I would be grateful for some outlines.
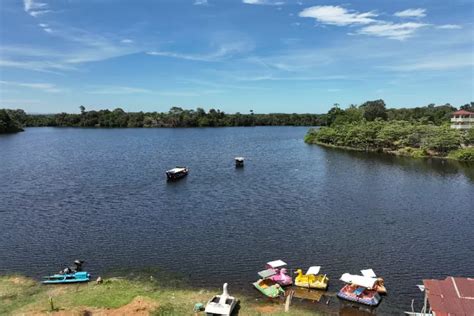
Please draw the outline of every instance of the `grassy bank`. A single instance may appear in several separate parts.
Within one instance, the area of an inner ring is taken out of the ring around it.
[[[474,130],[462,131],[452,129],[446,125],[440,126],[402,121],[385,121],[381,120],[369,121],[362,120],[357,122],[338,124],[318,129],[310,129],[304,138],[307,143],[361,151],[382,152],[397,155],[417,158],[428,157],[437,157],[470,162],[474,162],[474,147],[462,148],[463,144],[469,146],[474,145]]]
[[[48,314],[71,315],[193,315],[194,304],[199,302],[205,304],[212,295],[218,293],[220,289],[211,290],[205,289],[191,289],[180,286],[174,288],[162,285],[157,281],[152,279],[146,280],[115,278],[105,279],[101,285],[93,282],[87,284],[43,286],[37,281],[21,276],[0,276],[0,315],[39,315]],[[241,300],[239,315],[318,315],[317,313],[292,306],[289,313],[284,313],[284,304],[280,302],[272,302],[265,299],[257,300],[232,293]],[[52,312],[49,297],[53,299],[54,309]]]

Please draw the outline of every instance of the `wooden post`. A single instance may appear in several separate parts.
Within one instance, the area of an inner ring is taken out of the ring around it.
[[[288,312],[289,311],[292,298],[293,294],[294,294],[294,290],[290,290],[289,293],[286,298],[285,305],[285,312]]]
[[[54,305],[53,298],[51,297],[49,297],[50,309],[52,311],[54,311],[55,310]]]

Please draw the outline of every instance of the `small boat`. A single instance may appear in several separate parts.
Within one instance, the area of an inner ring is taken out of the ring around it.
[[[365,284],[371,284],[370,289],[375,290],[380,294],[386,294],[387,292],[386,288],[384,284],[384,279],[376,276],[375,272],[371,269],[367,269],[365,270],[361,270],[362,275],[353,275],[348,273],[342,274],[341,280],[347,283],[352,283],[359,284],[362,282]]]
[[[81,272],[77,272],[65,274],[56,274],[49,276],[44,277],[43,279],[45,279],[40,283],[47,284],[60,284],[77,283],[86,282],[90,281],[90,274],[84,271],[79,271]]]
[[[346,300],[363,304],[370,306],[376,306],[380,303],[381,299],[379,292],[386,293],[386,290],[382,283],[380,286],[380,279],[375,277],[376,276],[372,269],[361,270],[363,275],[352,275],[348,273],[344,273],[341,277],[340,280],[347,283],[337,294],[338,297]]]
[[[274,281],[270,279],[266,278],[267,279],[260,279],[257,281],[253,283],[254,287],[258,289],[261,293],[268,297],[272,298],[276,298],[285,293],[285,292],[279,284]]]
[[[291,277],[287,274],[287,269],[285,268],[287,265],[284,261],[280,260],[274,260],[276,261],[267,262],[266,267],[268,269],[263,271],[274,271],[274,274],[269,278],[272,280],[283,286],[285,286],[293,284],[293,281]]]
[[[376,290],[369,290],[368,288],[354,284],[346,284],[337,294],[338,297],[346,300],[359,303],[370,306],[377,306],[381,300],[380,296]]]
[[[227,290],[228,284],[224,282],[223,289],[223,293],[220,295],[216,295],[209,300],[205,308],[205,313],[208,315],[223,315],[230,316],[232,312],[238,301],[235,297],[229,295]]]
[[[311,266],[308,270],[304,276],[301,269],[296,270],[297,275],[295,279],[295,285],[301,287],[316,289],[327,290],[329,278],[325,275],[319,274],[321,266]]]
[[[189,173],[189,169],[186,167],[176,167],[172,169],[166,171],[166,173],[168,180],[176,180],[184,177]]]
[[[235,166],[238,167],[243,167],[244,165],[244,157],[235,157]]]

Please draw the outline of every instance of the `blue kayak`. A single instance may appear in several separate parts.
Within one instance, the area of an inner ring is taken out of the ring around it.
[[[42,283],[45,284],[62,284],[75,283],[86,282],[90,281],[90,274],[86,272],[75,272],[77,273],[63,274],[56,274],[49,276],[44,277]]]

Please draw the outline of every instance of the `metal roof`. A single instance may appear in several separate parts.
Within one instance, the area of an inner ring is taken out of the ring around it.
[[[452,115],[474,115],[474,113],[469,111],[463,110],[459,110],[454,112],[453,111]]]
[[[474,316],[474,278],[448,277],[444,280],[438,280],[432,279],[422,280],[426,289],[430,306],[436,316],[468,316]]]

